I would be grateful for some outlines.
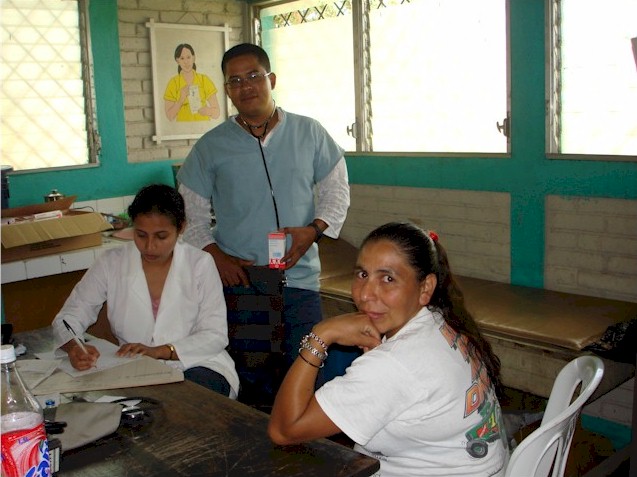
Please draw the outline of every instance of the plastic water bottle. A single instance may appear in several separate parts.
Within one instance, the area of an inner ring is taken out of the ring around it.
[[[1,424],[1,477],[49,477],[51,474],[47,439],[45,429],[42,410],[38,402],[28,390],[17,371],[14,345],[2,345],[0,353],[1,395],[1,410],[0,414]]]

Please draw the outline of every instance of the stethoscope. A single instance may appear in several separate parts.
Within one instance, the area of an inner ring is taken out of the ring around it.
[[[247,126],[251,135],[256,138],[259,146],[261,156],[265,171],[273,203],[276,221],[277,229],[278,231],[280,228],[280,224],[277,204],[273,188],[262,145],[262,139],[266,136],[270,120],[272,119],[276,111],[276,103],[273,102],[274,106],[271,114],[265,122],[257,126],[253,126],[248,123],[239,115],[240,120]],[[253,129],[258,129],[264,126],[264,130],[261,135],[257,135],[252,132]]]
[[[161,408],[161,402],[153,398],[137,396],[139,397],[130,397],[120,398],[111,402],[121,404],[122,406],[121,424],[127,427],[133,427],[153,422],[154,418],[151,411]]]

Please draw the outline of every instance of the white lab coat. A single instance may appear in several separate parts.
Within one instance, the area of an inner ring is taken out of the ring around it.
[[[102,305],[106,300],[108,318],[113,334],[121,345],[127,343],[141,343],[148,346],[157,346],[169,343],[173,344],[179,357],[179,361],[165,361],[170,365],[183,370],[198,366],[209,368],[223,375],[229,383],[236,397],[239,389],[239,379],[232,359],[226,350],[228,339],[226,308],[221,281],[212,257],[206,252],[180,241],[175,246],[172,264],[165,283],[156,319],[153,315],[149,290],[143,270],[140,253],[133,242],[105,251],[96,261],[73,290],[53,322],[55,346],[59,347],[73,338],[61,320],[66,321],[79,335],[95,322]]]

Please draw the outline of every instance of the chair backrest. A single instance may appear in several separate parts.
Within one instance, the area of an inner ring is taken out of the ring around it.
[[[602,360],[595,356],[580,356],[567,364],[559,373],[554,383],[540,427],[529,435],[514,449],[507,467],[505,477],[563,477],[576,424],[582,408],[598,386],[603,376],[604,368]],[[573,395],[581,383],[580,395],[572,402]]]

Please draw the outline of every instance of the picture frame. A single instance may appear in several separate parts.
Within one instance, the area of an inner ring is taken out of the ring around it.
[[[230,27],[159,23],[150,18],[146,25],[150,32],[155,133],[152,139],[158,144],[164,141],[190,139],[196,139],[225,120],[229,115],[229,103],[224,90],[224,78],[221,68],[221,61],[224,53],[229,46]],[[180,65],[176,57],[181,50],[190,55],[194,50],[195,80],[186,78],[188,66],[180,73]],[[214,105],[215,100],[219,107],[218,116],[208,115],[209,111],[215,111]],[[181,94],[187,95],[185,101],[180,98]],[[182,101],[181,107],[176,106]]]

